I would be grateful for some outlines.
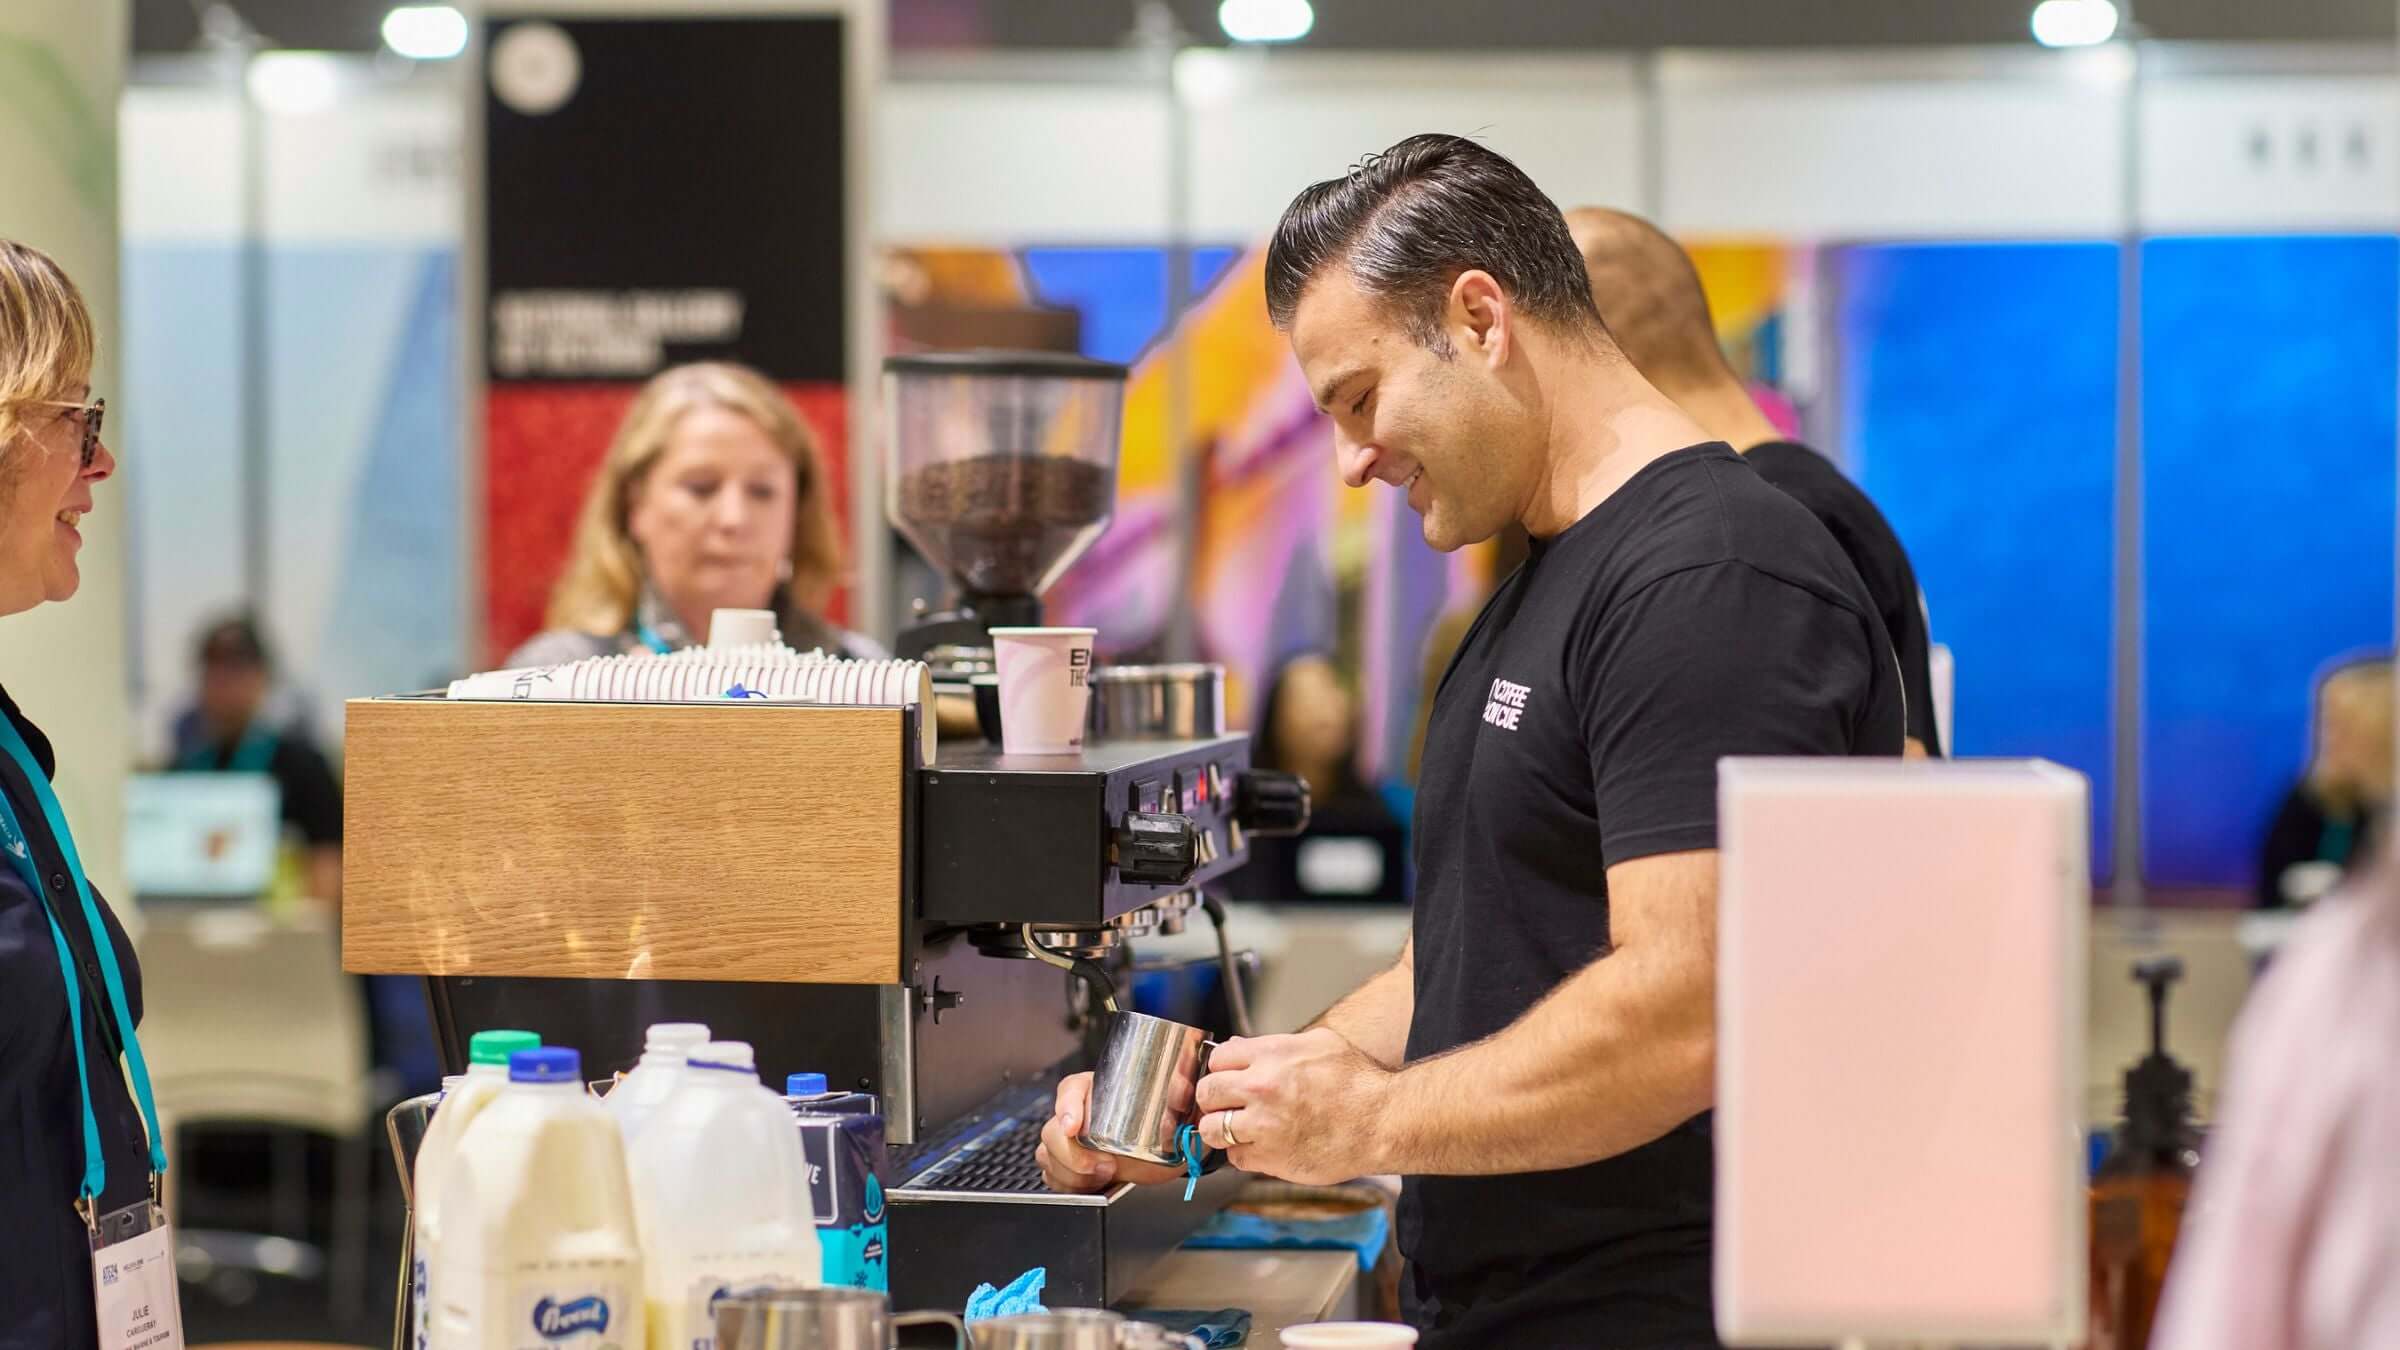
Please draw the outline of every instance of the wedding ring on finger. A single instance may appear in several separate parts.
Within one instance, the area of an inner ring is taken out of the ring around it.
[[[1236,1136],[1233,1126],[1234,1118],[1240,1108],[1234,1108],[1221,1113],[1220,1127],[1228,1147],[1242,1146],[1243,1141]]]

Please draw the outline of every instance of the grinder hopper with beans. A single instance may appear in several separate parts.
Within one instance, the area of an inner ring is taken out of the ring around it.
[[[886,359],[887,515],[898,530],[955,588],[947,607],[930,613],[921,598],[916,618],[898,637],[898,653],[933,664],[938,682],[991,671],[991,627],[1037,627],[1043,622],[1040,595],[1103,532],[1113,511],[1126,369],[1119,365],[1056,353],[982,351],[904,355]]]

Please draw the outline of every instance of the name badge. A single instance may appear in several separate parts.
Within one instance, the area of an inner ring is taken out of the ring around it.
[[[184,1342],[175,1269],[172,1228],[159,1204],[146,1200],[100,1218],[89,1235],[99,1350],[182,1350]]]

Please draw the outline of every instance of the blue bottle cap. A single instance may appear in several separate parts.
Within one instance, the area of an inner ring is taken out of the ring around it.
[[[829,1091],[827,1076],[821,1073],[810,1072],[788,1074],[785,1095],[789,1097],[799,1097],[823,1095]]]
[[[509,1064],[510,1082],[540,1084],[581,1083],[580,1056],[577,1050],[563,1047],[545,1047],[518,1051],[511,1054]]]

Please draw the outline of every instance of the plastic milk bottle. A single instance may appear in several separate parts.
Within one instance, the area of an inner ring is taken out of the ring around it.
[[[714,1300],[725,1292],[759,1284],[814,1287],[822,1284],[822,1256],[813,1218],[802,1139],[783,1097],[760,1085],[750,1044],[716,1041],[691,1051],[685,1079],[628,1147],[647,1281],[651,1350],[714,1350]]]
[[[621,1132],[616,1123],[584,1089],[579,1055],[571,1049],[543,1048],[513,1053],[508,1083],[467,1132],[448,1167],[442,1190],[440,1243],[432,1258],[432,1350],[639,1350],[646,1345],[641,1253]]]
[[[467,1074],[455,1082],[445,1079],[445,1091],[418,1148],[411,1188],[414,1233],[411,1277],[414,1289],[413,1343],[416,1350],[427,1350],[431,1302],[429,1284],[431,1257],[441,1243],[442,1187],[448,1167],[468,1127],[503,1090],[509,1079],[508,1059],[515,1051],[540,1047],[540,1036],[523,1030],[484,1030],[470,1038],[470,1064]]]

